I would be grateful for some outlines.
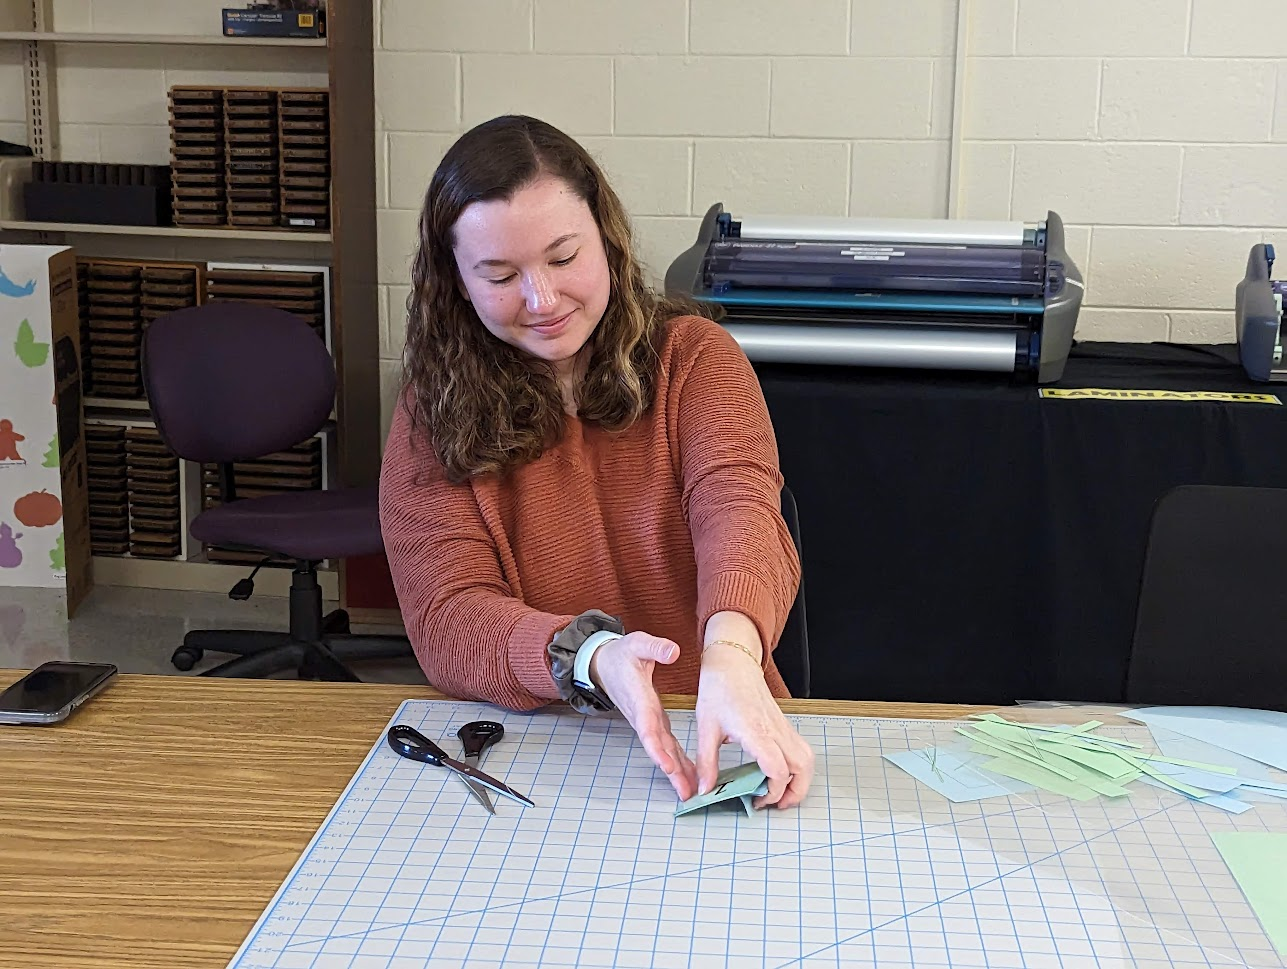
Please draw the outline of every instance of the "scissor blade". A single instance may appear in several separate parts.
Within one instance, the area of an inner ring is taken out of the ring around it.
[[[459,775],[477,799],[493,814],[495,813],[493,805],[485,787],[472,779],[463,775]],[[465,757],[465,763],[476,771],[479,766],[479,755],[467,755]]]
[[[444,766],[462,775],[466,775],[496,793],[528,806],[534,806],[534,802],[509,787],[502,782],[462,762],[445,757],[442,762]]]
[[[457,773],[456,775],[460,778],[471,794],[482,804],[489,814],[495,815],[495,810],[487,793],[483,786],[466,775]]]

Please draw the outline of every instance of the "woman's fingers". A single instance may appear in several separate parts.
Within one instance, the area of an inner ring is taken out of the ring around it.
[[[791,779],[784,794],[777,803],[778,807],[784,809],[795,807],[802,803],[810,787],[815,765],[813,749],[802,739],[797,736],[791,745],[792,753],[787,756],[788,767],[791,771]]]
[[[758,809],[773,805],[783,809],[799,806],[810,786],[814,769],[814,754],[812,749],[784,719],[781,728],[767,737],[742,739],[743,749],[757,761],[768,782],[767,793],[754,800],[754,807]]]
[[[719,756],[720,748],[725,738],[723,727],[712,715],[703,716],[700,710],[697,717],[698,751],[696,771],[698,793],[707,793],[714,787],[719,771]]]
[[[680,799],[685,801],[696,793],[698,784],[696,767],[680,746],[672,733],[669,737],[669,741],[674,750],[674,755],[679,765],[679,769],[676,774],[668,775]]]
[[[754,805],[757,809],[779,802],[791,779],[791,772],[783,752],[776,739],[766,739],[749,746],[743,740],[743,747],[758,763],[761,770],[765,773],[768,784],[767,793],[755,799]]]
[[[656,714],[647,714],[639,725],[632,724],[646,752],[655,765],[665,773],[681,800],[687,800],[696,791],[696,771],[692,763],[680,748],[669,727],[669,722],[657,701]]]

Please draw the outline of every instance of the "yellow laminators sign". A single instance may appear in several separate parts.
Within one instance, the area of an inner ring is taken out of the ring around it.
[[[1203,391],[1173,391],[1169,390],[1081,388],[1041,388],[1038,394],[1044,398],[1075,399],[1144,400],[1203,401],[1272,404],[1279,406],[1282,402],[1277,395],[1271,394]]]

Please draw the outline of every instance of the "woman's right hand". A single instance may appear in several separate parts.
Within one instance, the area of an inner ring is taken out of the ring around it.
[[[591,658],[590,675],[597,686],[604,691],[632,726],[653,763],[667,775],[680,800],[688,800],[697,790],[696,768],[673,736],[670,724],[652,680],[655,663],[671,664],[679,657],[679,646],[672,641],[636,631],[602,645]]]

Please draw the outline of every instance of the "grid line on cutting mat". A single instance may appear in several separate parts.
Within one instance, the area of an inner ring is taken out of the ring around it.
[[[744,813],[720,808],[674,819],[675,794],[620,718],[586,718],[566,712],[509,713],[477,702],[405,701],[390,722],[408,723],[457,754],[456,729],[472,719],[503,721],[507,736],[488,752],[482,768],[535,800],[533,809],[493,795],[497,815],[489,818],[451,772],[398,757],[380,736],[230,965],[236,969],[366,969],[544,967],[754,966],[1025,967],[1287,965],[1274,951],[1210,840],[1213,830],[1287,830],[1287,801],[1264,803],[1237,817],[1156,788],[1138,787],[1129,797],[1078,802],[1037,791],[954,805],[880,758],[885,753],[953,742],[956,722],[813,716],[789,717],[816,750],[817,772],[809,797],[798,811]],[[669,712],[680,745],[695,754],[693,713]],[[1149,742],[1146,727],[1102,729],[1103,734]],[[723,767],[738,761],[732,744],[721,752]]]

